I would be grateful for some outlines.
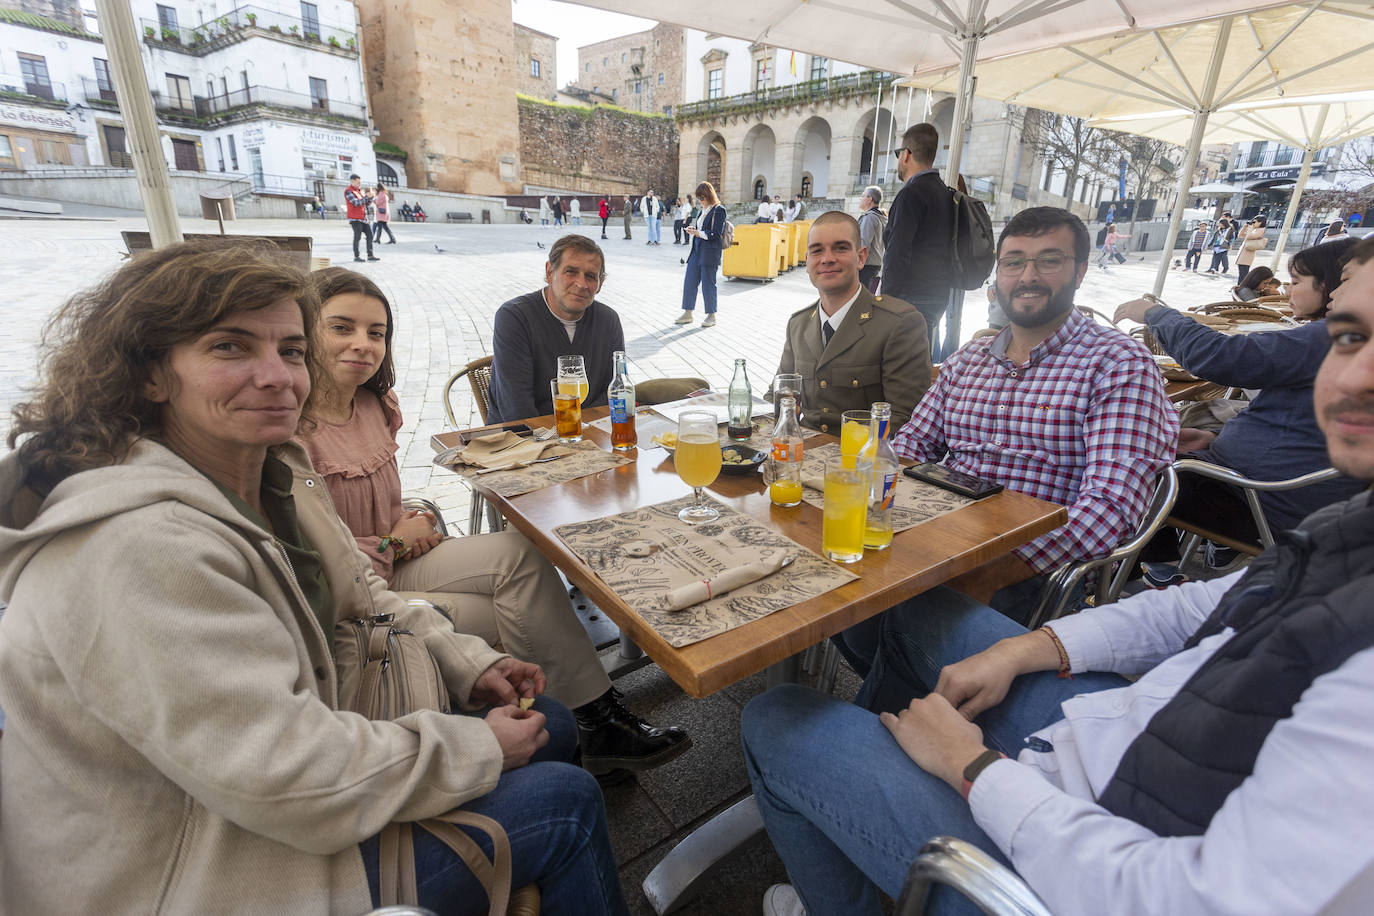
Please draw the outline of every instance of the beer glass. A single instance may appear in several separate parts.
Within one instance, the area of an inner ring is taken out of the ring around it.
[[[720,471],[722,460],[716,416],[711,411],[685,411],[679,415],[677,444],[674,456],[674,465],[680,479],[694,489],[695,503],[679,512],[679,519],[691,523],[712,521],[719,518],[719,511],[705,503],[702,488],[716,481]]]

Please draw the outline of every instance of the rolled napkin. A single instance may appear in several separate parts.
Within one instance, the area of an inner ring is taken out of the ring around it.
[[[537,441],[530,437],[521,437],[510,431],[505,431],[497,435],[485,436],[473,439],[463,448],[456,450],[446,450],[452,454],[442,453],[434,460],[446,466],[468,465],[488,469],[512,466],[530,462],[540,458],[557,457],[572,453],[572,449],[562,445],[553,439]]]
[[[794,556],[784,555],[771,560],[728,569],[709,579],[703,579],[674,589],[667,595],[665,609],[669,611],[679,611],[769,576],[793,562]]]
[[[824,470],[814,471],[809,470],[804,466],[800,475],[801,481],[804,486],[822,492],[824,491]]]

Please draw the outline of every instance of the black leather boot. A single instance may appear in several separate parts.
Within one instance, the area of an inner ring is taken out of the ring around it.
[[[691,739],[682,729],[675,727],[658,727],[651,725],[632,713],[623,705],[620,692],[613,687],[599,698],[573,710],[579,727],[583,767],[595,776],[616,769],[639,771],[654,768],[673,759],[691,747]]]

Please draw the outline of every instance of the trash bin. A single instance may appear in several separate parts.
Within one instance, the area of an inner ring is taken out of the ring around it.
[[[236,219],[234,198],[230,192],[211,191],[200,193],[200,199],[203,219],[232,221]]]
[[[735,227],[735,244],[723,253],[722,270],[724,276],[759,279],[774,279],[778,276],[786,230],[776,224],[748,224]]]

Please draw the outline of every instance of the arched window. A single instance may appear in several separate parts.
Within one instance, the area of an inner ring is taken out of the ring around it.
[[[394,169],[381,160],[377,160],[377,170],[378,180],[383,186],[394,188],[399,186],[398,177]]]
[[[753,189],[753,200],[761,200],[764,196],[766,192],[766,183],[764,179],[760,177],[754,182]]]
[[[809,174],[803,176],[801,184],[801,196],[806,199],[810,199],[813,195],[812,194],[813,185],[812,178]]]

